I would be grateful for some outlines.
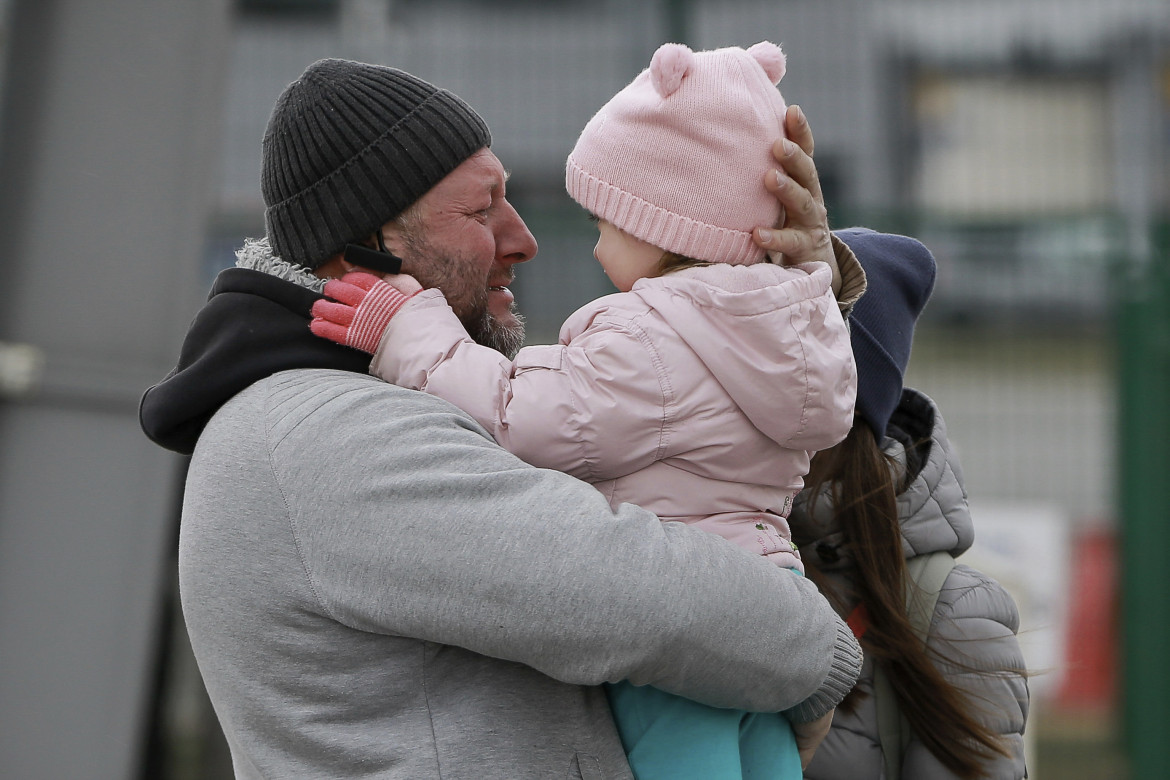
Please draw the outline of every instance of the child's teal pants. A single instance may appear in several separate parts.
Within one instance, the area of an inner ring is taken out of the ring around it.
[[[638,687],[624,682],[607,686],[608,695],[621,738],[636,780],[737,780],[741,778],[776,780],[799,780],[803,776],[794,736],[788,720],[780,713],[754,713],[709,707],[647,686]]]

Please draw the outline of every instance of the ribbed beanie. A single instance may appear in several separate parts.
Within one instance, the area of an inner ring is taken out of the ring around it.
[[[901,397],[905,372],[909,361],[916,322],[931,295],[936,277],[936,263],[930,251],[917,240],[904,236],[885,234],[862,228],[852,228],[835,232],[854,253],[866,274],[867,289],[855,305],[850,316],[850,332],[858,378],[856,409],[880,440],[884,437],[889,420]]]
[[[765,172],[777,166],[770,149],[782,133],[785,103],[776,86],[786,71],[786,57],[777,45],[764,41],[746,49],[728,48],[696,53],[682,44],[668,43],[657,49],[648,67],[598,111],[586,125],[566,163],[566,183],[569,194],[588,211],[651,245],[699,260],[746,265],[763,259],[765,253],[752,242],[753,227],[774,225],[781,208],[764,186]]]
[[[314,269],[350,242],[361,241],[381,225],[397,216],[475,152],[490,145],[490,133],[484,120],[459,97],[403,71],[388,67],[336,59],[324,59],[310,65],[298,80],[288,86],[276,102],[264,136],[261,182],[268,239],[278,257]]]

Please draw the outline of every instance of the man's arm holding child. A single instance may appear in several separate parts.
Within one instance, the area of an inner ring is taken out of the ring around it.
[[[334,394],[314,385],[313,403],[279,411],[286,416],[327,415],[328,424],[298,424],[296,419],[282,420],[283,437],[272,452],[272,468],[290,505],[301,507],[294,524],[298,552],[324,612],[357,630],[411,637],[522,663],[567,683],[590,684],[629,679],[712,705],[759,711],[790,710],[793,721],[815,721],[849,691],[861,667],[857,641],[813,584],[698,528],[661,522],[652,514],[627,503],[614,512],[597,490],[560,472],[533,468],[497,446],[469,417],[439,399],[370,381],[359,387],[350,379]],[[352,452],[364,453],[355,472]]]

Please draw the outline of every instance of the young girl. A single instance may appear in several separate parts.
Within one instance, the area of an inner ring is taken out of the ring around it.
[[[351,274],[326,286],[326,294],[349,305],[320,301],[314,308],[314,333],[375,353],[370,371],[387,381],[442,396],[470,413],[505,447],[533,465],[561,470],[593,483],[613,505],[636,502],[667,520],[695,524],[797,573],[804,570],[785,521],[814,451],[832,446],[846,435],[852,422],[856,377],[849,339],[825,264],[785,267],[767,261],[750,236],[754,226],[778,224],[779,206],[762,182],[774,163],[767,152],[781,135],[786,105],[775,86],[785,72],[785,58],[778,46],[764,41],[748,49],[730,48],[698,53],[676,43],[659,48],[648,67],[588,122],[567,162],[567,190],[597,221],[601,234],[593,254],[621,293],[596,300],[572,314],[561,330],[559,344],[522,348],[514,361],[472,341],[437,289],[423,290],[412,277]],[[782,714],[750,714],[701,706],[631,680],[609,687],[615,718],[637,778],[799,778],[801,767],[789,721]],[[803,705],[787,715],[799,721],[817,720],[835,706],[836,701]]]

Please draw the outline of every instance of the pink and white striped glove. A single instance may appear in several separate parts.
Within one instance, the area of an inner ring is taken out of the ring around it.
[[[320,300],[314,303],[311,309],[313,317],[309,327],[315,335],[372,354],[376,351],[388,323],[409,299],[423,289],[414,278],[402,274],[394,278],[401,281],[405,287],[419,287],[406,294],[393,285],[374,275],[362,272],[351,272],[339,279],[330,280],[325,286],[324,294],[334,300]]]

